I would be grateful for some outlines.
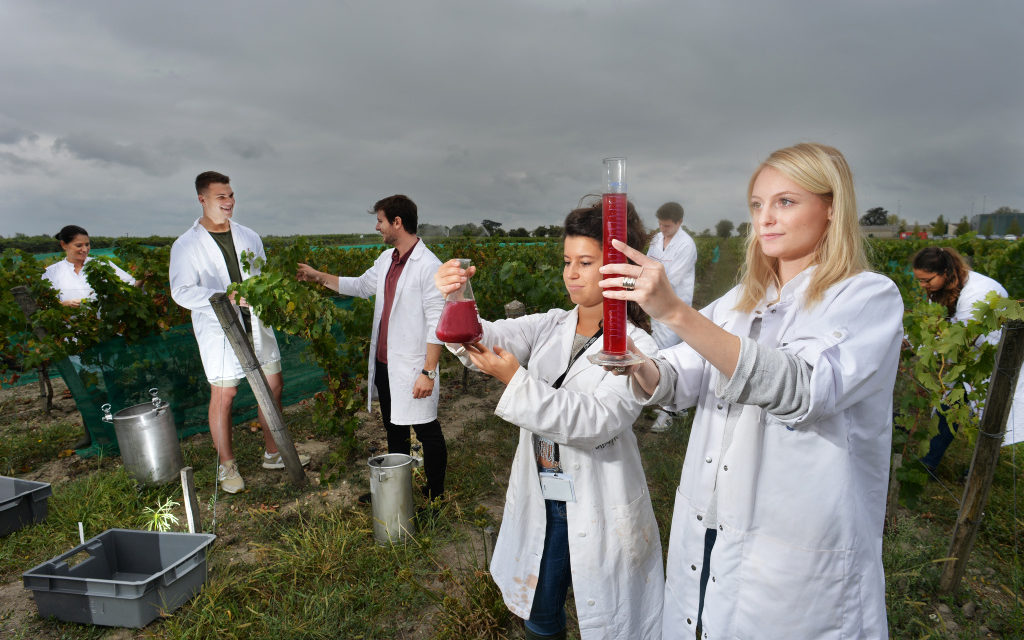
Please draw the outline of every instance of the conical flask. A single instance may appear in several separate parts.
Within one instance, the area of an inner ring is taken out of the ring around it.
[[[482,338],[482,327],[480,323],[474,297],[470,283],[468,279],[464,285],[446,295],[445,303],[436,330],[436,337],[446,343],[472,343],[479,342]],[[462,269],[468,269],[471,264],[471,259],[458,259]]]

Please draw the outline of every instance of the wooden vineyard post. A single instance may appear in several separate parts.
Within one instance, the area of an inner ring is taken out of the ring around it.
[[[284,421],[252,346],[247,338],[232,304],[225,293],[217,293],[208,298],[234,352],[240,363],[260,408],[263,413],[291,480],[297,486],[304,486],[307,480],[290,435],[285,426]]]
[[[1021,364],[1024,359],[1024,321],[1014,320],[1004,324],[983,414],[979,427],[979,433],[951,542],[947,562],[940,577],[939,592],[943,595],[951,594],[958,586],[964,573],[990,491]]]
[[[885,522],[884,527],[887,531],[892,529],[895,523],[900,488],[900,484],[896,474],[897,470],[902,467],[902,454],[895,452],[892,456],[890,474],[890,481],[888,491]]]

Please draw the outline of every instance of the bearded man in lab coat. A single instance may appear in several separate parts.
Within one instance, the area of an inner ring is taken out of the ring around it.
[[[209,170],[198,175],[194,184],[204,214],[172,244],[169,271],[171,294],[177,304],[191,310],[193,326],[205,372],[211,387],[211,398],[208,413],[211,435],[219,457],[218,480],[222,489],[229,493],[238,493],[245,485],[233,455],[231,410],[238,385],[245,376],[209,301],[214,293],[225,292],[229,285],[259,274],[259,269],[254,266],[247,272],[241,267],[241,254],[248,250],[260,258],[266,258],[261,239],[253,230],[232,221],[235,203],[235,196],[228,176]],[[244,299],[236,299],[233,293],[230,298],[236,305],[247,334],[266,377],[276,403],[280,407],[283,380],[280,363],[281,357],[273,330],[251,313]],[[268,469],[284,469],[284,464],[261,409],[258,419],[262,427],[266,449],[261,466]],[[300,461],[304,466],[311,460],[308,456],[300,455]]]
[[[441,262],[416,235],[418,215],[415,203],[405,195],[394,195],[376,202],[371,212],[377,216],[376,229],[393,249],[383,252],[371,267],[360,276],[344,277],[320,272],[305,264],[298,264],[297,279],[316,282],[342,294],[366,298],[376,296],[369,359],[369,377],[368,410],[372,410],[372,399],[378,398],[390,453],[410,454],[410,425],[423,445],[424,467],[427,483],[424,493],[429,500],[443,495],[447,461],[446,443],[437,418],[439,391],[437,369],[443,344],[434,333],[445,301],[432,281]],[[369,502],[369,494],[360,497],[361,502]]]

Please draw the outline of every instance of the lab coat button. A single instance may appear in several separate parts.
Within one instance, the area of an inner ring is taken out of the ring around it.
[[[574,463],[573,467],[576,471],[577,470],[580,468],[580,464],[578,463]]]
[[[591,599],[590,598],[587,602],[588,605],[591,606],[595,606],[596,604],[595,600]]]
[[[586,537],[587,533],[583,531],[582,531],[578,533],[578,536],[582,538]]]
[[[691,565],[691,570],[692,570],[696,571],[697,567],[695,565]]]
[[[702,515],[697,515],[696,517],[698,521],[702,521]]]
[[[711,457],[709,456],[705,458],[706,463],[710,463],[713,461]]]
[[[842,334],[838,331],[834,331],[836,332],[833,332],[833,336],[836,338],[840,338]]]
[[[718,403],[716,406],[716,407],[718,410],[722,410],[724,406],[722,403]]]
[[[692,625],[692,620],[691,618],[687,618],[687,623],[688,625]]]
[[[724,471],[728,471],[728,465],[724,465],[723,468]]]

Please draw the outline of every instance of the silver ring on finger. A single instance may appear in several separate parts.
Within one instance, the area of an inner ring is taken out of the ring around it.
[[[625,290],[630,291],[634,291],[637,280],[637,278],[627,276],[622,278],[622,286]]]
[[[614,367],[614,372],[620,374],[621,374],[625,372],[625,367],[623,366],[618,366]]]

